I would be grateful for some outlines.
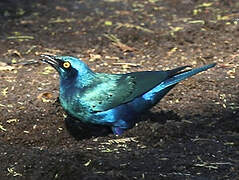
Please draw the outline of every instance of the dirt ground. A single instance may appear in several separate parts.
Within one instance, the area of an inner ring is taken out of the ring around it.
[[[194,179],[198,180],[231,179],[239,179],[239,62],[239,2],[231,0],[215,0],[211,1],[201,0],[164,0],[68,0],[36,1],[4,0],[0,4],[0,179],[59,179],[106,180],[117,179],[121,180],[142,179]],[[180,83],[155,107],[141,116],[142,121],[120,137],[107,132],[101,127],[82,128],[74,126],[74,119],[67,118],[57,100],[58,94],[58,74],[48,65],[39,62],[39,55],[43,53],[77,56],[83,60],[94,70],[99,72],[116,73],[149,70],[158,70],[178,67],[184,65],[190,65],[196,67],[213,62],[218,62],[216,67]]]

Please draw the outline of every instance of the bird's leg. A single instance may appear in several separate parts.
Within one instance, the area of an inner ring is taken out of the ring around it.
[[[125,130],[119,127],[112,126],[111,128],[114,134],[117,135],[122,135],[123,134]]]

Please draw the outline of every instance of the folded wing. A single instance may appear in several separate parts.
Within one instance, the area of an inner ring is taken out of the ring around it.
[[[124,74],[114,75],[108,74],[106,77],[106,74],[102,74],[102,79],[100,74],[98,81],[94,84],[94,88],[90,87],[88,91],[86,90],[82,98],[81,97],[81,102],[87,102],[87,106],[91,109],[92,112],[100,112],[108,110],[131,101],[136,98],[144,94],[163,82],[177,74],[188,66],[184,66],[172,70],[164,71],[152,71],[136,72]]]

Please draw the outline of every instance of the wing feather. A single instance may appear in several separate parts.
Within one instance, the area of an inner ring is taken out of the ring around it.
[[[94,87],[84,91],[84,93],[81,97],[81,101],[88,101],[87,105],[91,110],[93,112],[100,112],[108,110],[131,101],[136,98],[144,94],[148,91],[152,89],[165,80],[171,77],[183,69],[188,66],[184,66],[179,68],[168,71],[152,71],[136,72],[124,74],[115,75],[109,74],[99,74],[98,73],[99,77],[96,83],[95,81]]]

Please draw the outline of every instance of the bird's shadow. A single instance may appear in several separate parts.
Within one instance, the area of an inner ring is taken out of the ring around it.
[[[77,140],[89,139],[93,137],[101,137],[106,136],[110,134],[112,134],[112,132],[111,128],[107,126],[99,125],[84,123],[73,117],[69,115],[65,118],[65,124],[66,128],[71,136],[72,136]],[[166,123],[167,120],[171,120],[180,121],[181,118],[174,112],[172,111],[161,111],[156,113],[149,111],[148,111],[144,113],[136,120],[139,121],[144,121],[149,120],[149,123],[158,123],[162,124]]]
[[[156,123],[165,124],[167,120],[177,121],[181,121],[181,117],[176,113],[172,110],[167,111],[163,110],[162,110],[158,112],[151,112],[150,110],[148,111],[147,111],[141,115],[139,121],[143,121],[146,120],[150,122],[151,123]]]
[[[84,123],[73,117],[69,115],[65,118],[65,124],[66,128],[71,136],[72,136],[77,140],[89,139],[93,137],[100,137],[109,135],[109,134],[113,132],[111,131],[110,127],[101,125],[97,125],[93,124]]]

